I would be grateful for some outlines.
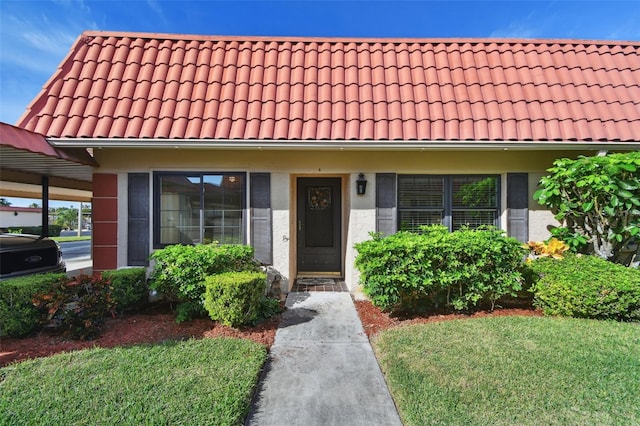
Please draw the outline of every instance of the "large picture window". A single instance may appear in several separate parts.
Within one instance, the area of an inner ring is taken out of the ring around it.
[[[154,242],[156,247],[162,247],[171,244],[201,244],[215,241],[225,244],[241,244],[245,242],[245,173],[195,173],[157,172],[155,176]]]
[[[456,230],[463,226],[474,228],[483,225],[498,225],[499,203],[499,176],[491,175],[476,176],[456,175],[445,176],[425,175],[398,175],[398,229],[402,230],[417,231],[421,225],[443,224],[451,230]]]

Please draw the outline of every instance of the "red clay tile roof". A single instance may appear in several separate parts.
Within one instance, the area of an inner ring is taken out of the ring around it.
[[[550,141],[640,141],[640,42],[557,40],[528,40],[350,39],[226,37],[97,32],[86,32],[80,36],[61,65],[18,122],[21,127],[55,138],[121,138],[237,140],[260,139],[293,140]]]

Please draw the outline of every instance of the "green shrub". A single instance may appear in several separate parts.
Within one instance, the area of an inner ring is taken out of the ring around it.
[[[42,231],[42,226],[24,226],[22,227],[10,227],[8,230],[9,233],[15,233],[37,235],[41,235]],[[60,235],[63,226],[57,225],[49,224],[48,229],[49,227],[48,237],[56,237]]]
[[[148,286],[146,280],[146,269],[141,267],[139,268],[130,268],[115,270],[111,270],[102,272],[103,278],[109,281],[111,288],[111,298],[113,303],[118,311],[122,312],[135,309],[147,300],[148,294]]]
[[[276,298],[265,296],[264,295],[261,299],[258,310],[257,316],[253,323],[259,323],[269,319],[275,316],[280,314],[282,311],[280,300]]]
[[[567,255],[564,260],[539,259],[529,264],[539,278],[533,287],[535,305],[543,310],[546,315],[556,315],[582,318],[609,319],[632,321],[640,321],[640,270],[612,263],[595,256],[585,256]]]
[[[266,275],[262,272],[245,271],[247,272],[231,272],[209,276],[205,279],[206,287],[204,306],[212,319],[228,326],[237,326],[251,323],[257,320],[266,285]]]
[[[111,297],[111,289],[108,281],[100,277],[81,275],[75,278],[69,278],[57,282],[46,292],[35,295],[33,304],[41,311],[43,323],[53,327],[62,327],[73,339],[91,339],[98,336],[106,313],[114,313]]]
[[[557,220],[563,223],[566,230],[554,231],[571,246],[614,262],[629,265],[633,258],[626,253],[626,249],[640,234],[640,150],[623,153],[614,153],[589,157],[581,156],[576,159],[561,158],[554,161],[553,166],[547,170],[550,174],[541,178],[538,190],[533,194],[533,198],[553,211]]]
[[[198,316],[207,314],[203,306],[205,289],[204,282],[206,277],[225,272],[257,270],[258,266],[253,260],[253,247],[241,245],[226,245],[208,244],[195,246],[185,245],[172,245],[153,253],[151,257],[155,262],[154,270],[151,275],[150,284],[151,289],[157,290],[171,300],[181,302],[184,306],[178,306],[178,322]]]
[[[364,293],[370,298],[373,304],[385,310],[407,309],[416,304],[416,299],[427,299],[435,297],[435,287],[434,274],[430,258],[424,255],[430,252],[425,237],[418,234],[403,231],[384,237],[375,234],[372,239],[355,245],[358,252],[354,265],[360,270]]]
[[[355,263],[360,271],[364,291],[374,304],[385,310],[418,310],[450,306],[457,310],[467,310],[487,301],[492,306],[501,297],[508,294],[514,296],[521,288],[520,266],[525,252],[517,240],[504,236],[502,231],[493,228],[463,229],[450,233],[442,226],[422,227],[422,233],[401,232],[385,237],[374,235],[373,239],[355,245],[358,253]]]
[[[151,275],[151,288],[159,291],[167,296],[176,300],[200,300],[204,292],[204,278],[218,273],[247,270],[254,270],[258,267],[253,261],[253,248],[249,246],[235,245],[223,245],[209,244],[207,245],[172,245],[157,251],[151,255],[151,259],[155,261],[154,269]]]
[[[40,313],[33,304],[33,299],[36,294],[48,291],[54,283],[65,278],[65,273],[46,273],[14,278],[0,282],[0,336],[8,335],[14,337],[21,337],[27,335],[37,329],[40,323]]]

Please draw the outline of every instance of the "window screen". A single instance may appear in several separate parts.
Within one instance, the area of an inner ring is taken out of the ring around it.
[[[474,228],[483,225],[497,225],[497,221],[499,209],[499,176],[469,176],[459,175],[445,176],[423,175],[399,175],[398,180],[398,229],[416,231],[423,225],[443,224],[451,230],[456,230],[463,226]]]
[[[171,244],[196,244],[216,242],[228,244],[240,244],[244,242],[244,216],[245,182],[244,174],[223,173],[216,174],[156,173],[155,239],[156,247]]]
[[[498,178],[495,176],[479,177],[473,176],[453,176],[451,179],[452,196],[451,205],[452,215],[451,226],[452,230],[456,230],[463,226],[467,226],[474,228],[483,225],[495,225],[497,218],[498,204],[497,200],[498,196]]]
[[[445,201],[444,178],[436,176],[399,176],[398,183],[398,210],[399,230],[417,231],[421,225],[439,224],[443,223]]]

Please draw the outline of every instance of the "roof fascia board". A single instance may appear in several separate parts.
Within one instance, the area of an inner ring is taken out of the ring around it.
[[[639,42],[631,40],[568,39],[548,38],[505,38],[493,37],[485,38],[473,38],[463,37],[459,38],[415,37],[345,37],[261,36],[207,35],[142,32],[104,31],[89,30],[82,33],[79,40],[85,37],[108,37],[176,40],[181,41],[209,41],[216,42],[220,41],[227,42],[232,41],[247,42],[298,42],[309,43],[313,42],[320,43],[326,42],[331,43],[350,43],[354,42],[371,43],[402,43],[463,44],[489,44],[493,43],[514,44],[554,44],[567,45],[584,44],[612,46],[616,45],[625,46],[637,46]]]
[[[515,141],[402,141],[320,140],[205,140],[183,139],[139,139],[47,138],[54,147],[64,148],[75,147],[80,148],[170,149],[219,149],[236,150],[240,149],[261,150],[371,150],[390,151],[469,150],[569,150],[640,150],[640,142],[595,142],[573,141],[527,141],[523,142]]]

